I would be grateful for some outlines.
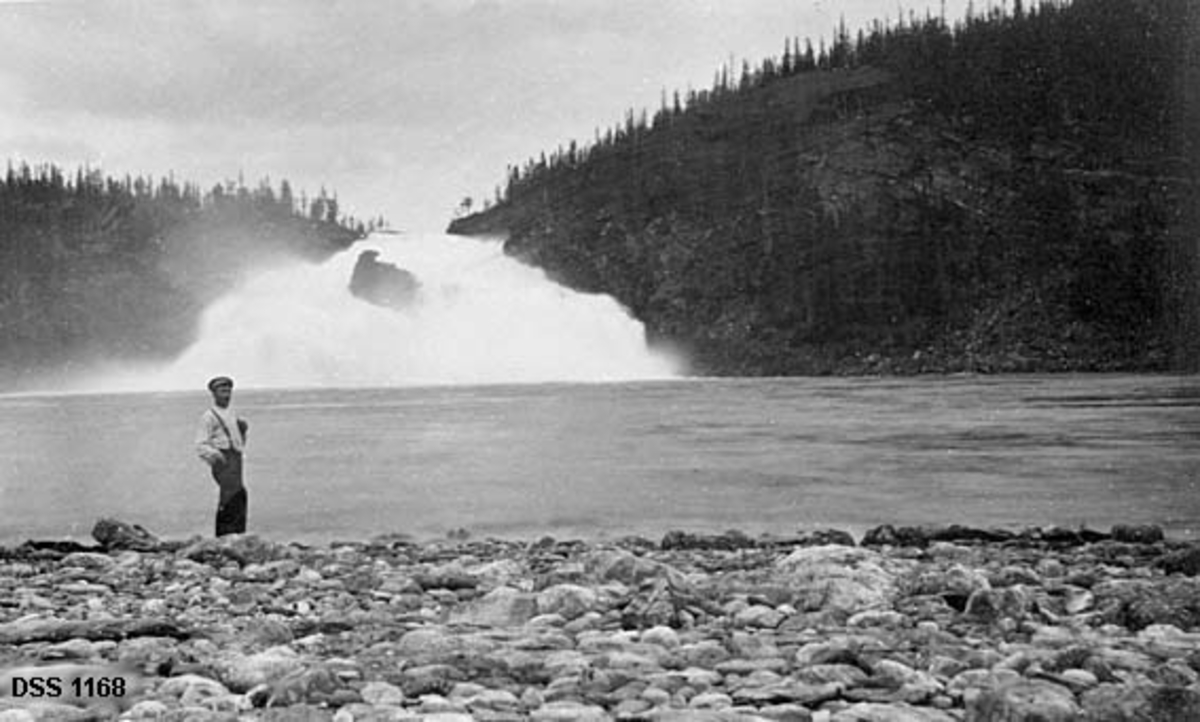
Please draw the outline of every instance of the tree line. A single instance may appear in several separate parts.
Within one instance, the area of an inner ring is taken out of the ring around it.
[[[276,187],[267,179],[249,188],[241,178],[204,189],[192,182],[180,182],[171,175],[156,180],[145,176],[114,178],[87,166],[68,172],[53,164],[9,163],[0,181],[0,381],[8,383],[21,376],[94,359],[160,358],[179,353],[192,339],[201,309],[252,264],[285,255],[320,260],[384,223],[383,218],[363,222],[341,213],[336,196],[322,189],[315,197],[295,193],[286,179]]]
[[[4,178],[0,183],[0,208],[12,223],[25,211],[37,213],[58,202],[85,212],[80,206],[90,204],[103,206],[118,203],[147,202],[157,206],[160,213],[180,216],[215,208],[236,208],[243,212],[274,213],[284,217],[307,217],[310,221],[336,224],[361,233],[368,233],[387,225],[382,215],[365,221],[341,214],[336,193],[330,194],[324,188],[310,200],[306,193],[294,194],[290,181],[282,179],[277,192],[269,178],[262,178],[254,188],[247,186],[243,176],[216,184],[205,192],[198,183],[187,181],[181,183],[171,174],[156,180],[151,176],[127,174],[120,179],[105,175],[100,169],[79,166],[71,175],[52,163],[34,164],[9,160]]]
[[[654,130],[663,135],[676,121],[695,121],[731,105],[746,112],[750,92],[798,75],[835,72],[867,67],[895,71],[898,89],[930,110],[962,120],[979,137],[999,136],[1028,142],[1037,134],[1086,140],[1091,150],[1123,151],[1125,137],[1136,134],[1161,151],[1177,139],[1184,95],[1181,91],[1184,54],[1190,28],[1186,0],[1152,0],[1145,11],[1118,0],[1044,0],[1028,7],[1020,0],[1011,6],[994,6],[981,15],[970,5],[966,17],[949,25],[944,17],[902,15],[893,23],[879,19],[852,37],[843,18],[828,45],[821,39],[815,51],[811,39],[787,38],[782,56],[764,59],[757,67],[744,60],[739,74],[726,64],[715,73],[712,88],[664,94],[656,112],[628,110],[622,122],[596,133],[591,145],[575,142],[508,168],[505,185],[497,186],[493,203],[505,203],[536,187],[552,185],[554,174],[645,144]],[[1122,131],[1112,136],[1114,124]]]

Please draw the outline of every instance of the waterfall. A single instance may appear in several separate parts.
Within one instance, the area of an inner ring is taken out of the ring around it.
[[[197,341],[176,360],[162,368],[107,373],[91,378],[87,386],[109,390],[201,389],[206,379],[219,373],[233,376],[240,387],[365,387],[418,385],[642,380],[674,377],[680,368],[676,359],[647,347],[642,325],[610,296],[574,292],[549,280],[543,272],[505,256],[499,243],[438,234],[373,235],[319,265],[299,263],[257,273],[205,309]],[[399,309],[373,305],[349,293],[349,280],[360,253],[374,249],[379,259],[414,274],[420,286],[411,300]]]

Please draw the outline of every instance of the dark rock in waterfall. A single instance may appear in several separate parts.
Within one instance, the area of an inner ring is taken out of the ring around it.
[[[369,250],[360,254],[353,270],[349,285],[349,289],[353,295],[372,304],[393,309],[402,310],[412,303],[420,286],[419,282],[414,274],[391,263],[379,262],[379,251]]]

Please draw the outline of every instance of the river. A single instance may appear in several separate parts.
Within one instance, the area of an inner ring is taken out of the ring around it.
[[[1051,524],[1107,529],[1112,523],[1154,523],[1176,538],[1200,539],[1200,378],[1127,374],[820,379],[722,379],[417,386],[394,388],[238,389],[234,403],[252,423],[247,463],[251,530],[274,539],[323,542],[395,532],[426,540],[461,528],[476,536],[609,538],[632,533],[656,538],[669,529],[787,533],[837,526],[857,533],[877,524],[959,523],[1012,528]],[[209,400],[203,391],[0,395],[0,542],[13,543],[29,538],[86,538],[100,515],[115,516],[171,538],[210,533],[217,489],[191,448],[196,422]]]

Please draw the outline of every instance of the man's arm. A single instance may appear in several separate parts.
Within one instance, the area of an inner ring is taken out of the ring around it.
[[[213,443],[215,425],[211,413],[205,412],[201,418],[196,435],[195,444],[196,451],[199,457],[210,465],[224,461],[226,456]]]

